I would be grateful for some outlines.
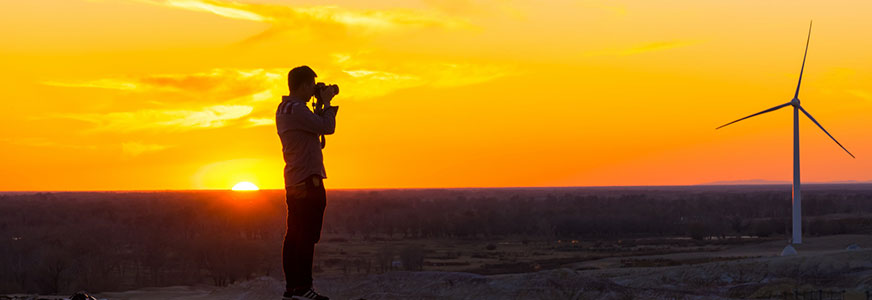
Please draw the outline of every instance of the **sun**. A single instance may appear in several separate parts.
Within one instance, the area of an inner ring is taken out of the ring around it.
[[[258,191],[259,189],[257,186],[250,182],[243,181],[238,183],[232,187],[233,192],[234,191]]]

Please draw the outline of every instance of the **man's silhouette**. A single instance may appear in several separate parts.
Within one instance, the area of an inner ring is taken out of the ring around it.
[[[286,290],[282,299],[308,299],[327,300],[328,298],[317,294],[312,288],[312,273],[314,246],[319,240],[326,203],[326,195],[322,179],[326,178],[326,172],[323,164],[322,145],[318,136],[333,134],[335,127],[335,117],[338,110],[338,106],[331,106],[330,102],[335,95],[330,89],[318,89],[320,101],[325,105],[320,115],[313,113],[305,104],[316,94],[315,72],[307,66],[301,66],[291,70],[288,75],[289,96],[283,96],[276,112],[276,125],[282,145],[283,156],[285,163],[284,178],[288,211],[287,230],[283,246],[283,268],[286,280]]]

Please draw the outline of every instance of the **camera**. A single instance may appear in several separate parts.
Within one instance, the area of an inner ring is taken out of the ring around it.
[[[322,92],[332,93],[332,96],[338,95],[339,91],[338,85],[334,84],[329,85],[322,82],[315,83],[314,91],[314,95],[317,100],[312,103],[314,113],[320,115],[323,113],[326,104],[324,99],[322,99]],[[329,102],[329,98],[327,101]]]
[[[335,96],[339,93],[339,90],[338,85],[334,84],[328,85],[322,82],[318,82],[315,86],[315,97],[319,99],[317,100],[321,100],[320,98],[322,91],[326,90],[327,91],[331,93]]]
[[[325,91],[332,94],[334,96],[338,94],[339,90],[338,85],[334,84],[328,85],[322,82],[317,82],[314,89],[314,94],[316,101],[312,104],[314,113],[320,116],[324,114],[326,104],[321,97],[321,92]],[[324,135],[320,135],[320,139],[321,149],[325,148],[326,144],[326,140]]]

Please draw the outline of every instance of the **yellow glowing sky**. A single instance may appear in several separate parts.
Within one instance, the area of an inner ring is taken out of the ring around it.
[[[0,190],[96,190],[229,188],[243,180],[264,188],[281,188],[283,161],[273,121],[276,104],[287,91],[285,75],[290,68],[305,64],[315,68],[320,80],[340,84],[342,93],[333,102],[341,106],[336,134],[330,137],[325,152],[329,188],[463,187],[694,184],[713,181],[750,179],[789,180],[791,175],[791,112],[786,109],[715,131],[723,123],[789,101],[796,83],[809,19],[815,22],[801,95],[803,106],[858,158],[853,160],[805,118],[801,122],[803,181],[872,180],[872,141],[868,134],[872,100],[871,1],[539,1],[443,0],[301,1],[147,0],[36,0],[0,2],[0,58],[3,108],[0,112]]]

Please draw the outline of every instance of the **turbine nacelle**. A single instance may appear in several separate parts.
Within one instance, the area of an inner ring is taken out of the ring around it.
[[[791,106],[799,108],[800,106],[800,100],[797,98],[793,98],[789,103]]]

